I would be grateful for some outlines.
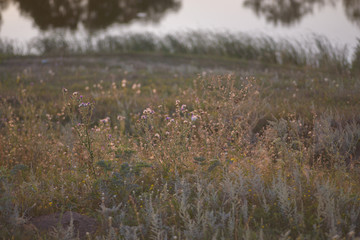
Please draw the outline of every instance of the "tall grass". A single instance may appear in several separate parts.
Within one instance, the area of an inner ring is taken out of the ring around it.
[[[6,39],[0,39],[0,58],[3,57],[5,57],[17,55],[21,55],[26,54],[26,52],[24,46],[23,46],[17,42],[17,43],[13,41]]]
[[[330,69],[340,72],[347,72],[351,67],[351,65],[346,47],[340,48],[333,45],[324,37],[318,36],[313,36],[303,41],[292,39],[284,39],[276,40],[269,36],[253,36],[249,34],[242,33],[238,34],[222,32],[223,33],[203,32],[182,32],[160,36],[150,33],[126,33],[116,36],[107,36],[100,38],[83,40],[75,39],[68,39],[60,35],[56,35],[36,38],[29,42],[26,48],[28,52],[36,53],[41,55],[58,54],[78,54],[101,53],[155,52],[171,54],[186,54],[212,56],[221,56],[262,62],[272,64],[289,64],[301,66],[309,66]],[[0,47],[0,51],[4,54],[19,54],[13,45],[1,42]]]
[[[358,43],[353,57],[352,64],[352,71],[357,74],[360,74],[360,39],[358,39]]]

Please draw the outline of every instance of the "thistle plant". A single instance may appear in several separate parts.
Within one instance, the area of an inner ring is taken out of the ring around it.
[[[90,132],[92,121],[92,116],[95,105],[95,102],[91,98],[87,98],[77,92],[71,93],[73,94],[69,96],[66,89],[63,89],[64,96],[67,97],[66,105],[67,109],[68,116],[70,117],[74,131],[75,131],[81,144],[87,151],[89,155],[88,159],[85,163],[89,170],[94,176],[96,175],[95,171],[95,167],[94,165],[96,161],[92,144],[94,140]]]

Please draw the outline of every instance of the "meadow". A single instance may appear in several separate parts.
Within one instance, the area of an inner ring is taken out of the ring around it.
[[[359,80],[360,44],[349,62],[341,51],[318,39],[317,48],[312,52],[291,43],[279,43],[270,39],[255,39],[231,36],[209,35],[204,46],[202,36],[189,34],[182,38],[169,36],[161,39],[134,35],[121,38],[106,38],[84,46],[56,39],[39,39],[33,42],[38,48],[36,57],[4,40],[0,45],[0,235],[2,239],[308,239],[357,239],[360,235],[360,114],[360,84]],[[35,230],[30,220],[40,216],[68,211],[91,217],[97,221],[97,228],[89,234],[80,234],[73,223],[66,227],[59,225],[47,232]]]

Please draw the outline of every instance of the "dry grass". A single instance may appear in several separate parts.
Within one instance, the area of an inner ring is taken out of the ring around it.
[[[0,113],[0,181],[1,185],[0,212],[0,234],[4,239],[13,238],[22,239],[24,226],[30,217],[70,210],[96,217],[99,221],[100,227],[93,239],[284,239],[293,238],[306,239],[353,238],[359,235],[360,212],[359,179],[360,124],[357,118],[342,118],[331,112],[320,114],[314,108],[310,118],[304,118],[298,114],[286,115],[282,118],[271,117],[272,107],[263,87],[254,78],[246,78],[240,81],[231,75],[198,77],[189,85],[167,94],[160,94],[158,89],[147,90],[144,86],[121,79],[109,83],[103,82],[88,86],[85,91],[75,92],[60,89],[56,100],[46,101],[37,94],[38,85],[24,84],[20,79],[13,95],[1,98]],[[57,235],[74,239],[65,232]],[[117,116],[106,117],[117,110]]]

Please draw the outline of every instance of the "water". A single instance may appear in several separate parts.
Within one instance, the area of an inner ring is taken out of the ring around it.
[[[243,32],[256,35],[265,34],[275,38],[301,39],[313,34],[325,35],[334,45],[341,46],[348,45],[350,53],[355,46],[360,35],[360,0],[181,0],[61,0],[0,0],[0,37],[21,42],[27,42],[38,36],[53,34],[55,32],[85,39],[89,36],[97,37],[122,34],[128,31],[137,32],[148,31],[161,34],[192,30],[213,31]]]

